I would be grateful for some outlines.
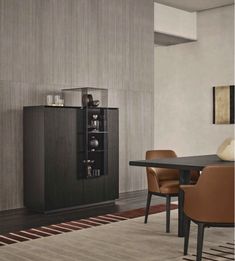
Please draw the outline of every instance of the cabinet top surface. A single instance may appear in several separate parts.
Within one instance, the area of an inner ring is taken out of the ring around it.
[[[55,108],[59,109],[57,108],[64,109],[68,108],[79,109],[86,109],[90,110],[103,109],[119,109],[115,107],[89,107],[73,106],[54,106],[42,105],[38,105],[36,106],[26,106],[22,107],[25,109],[34,108]]]

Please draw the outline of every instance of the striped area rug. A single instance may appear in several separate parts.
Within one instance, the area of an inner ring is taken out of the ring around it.
[[[0,260],[3,261],[135,261],[195,261],[197,230],[197,226],[193,223],[190,235],[189,256],[183,256],[183,239],[177,237],[178,219],[178,210],[173,210],[171,214],[171,233],[165,233],[165,218],[164,207],[152,207],[151,212],[158,213],[150,216],[148,224],[144,224],[143,217],[144,211],[142,209],[110,214],[84,219],[70,221],[58,224],[53,224],[48,226],[10,233],[6,235],[2,235],[1,241],[4,247],[0,247]],[[234,236],[233,229],[218,229],[207,229],[204,244],[203,257],[202,261],[230,261],[234,260]]]
[[[75,220],[67,222],[56,224],[50,224],[52,225],[38,227],[25,230],[11,232],[6,234],[0,235],[0,246],[4,246],[16,243],[27,241],[50,236],[74,231],[79,230],[91,228],[97,226],[99,226],[116,222],[120,222],[125,220],[134,218],[144,216],[145,208],[141,208],[118,213],[102,215],[103,216],[92,217],[84,219]],[[149,214],[153,214],[158,213],[165,211],[165,204],[158,204],[160,205],[151,206]],[[179,206],[172,204],[170,209],[175,209]]]
[[[219,245],[216,247],[211,248],[204,251],[203,250],[202,260],[219,261],[223,261],[221,260],[228,261],[235,260],[234,257],[234,243],[228,242],[225,243],[220,245]],[[195,255],[190,255],[186,257],[183,258],[183,260],[188,261],[195,261],[196,255],[194,254]]]

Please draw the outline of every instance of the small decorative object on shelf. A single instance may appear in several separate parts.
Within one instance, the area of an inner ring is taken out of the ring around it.
[[[96,150],[94,149],[99,147],[99,143],[98,138],[97,140],[95,136],[92,136],[90,141],[90,145],[93,151],[94,150]]]
[[[100,175],[100,169],[93,169],[92,174],[93,177],[99,177]]]
[[[99,129],[99,125],[98,114],[93,114],[92,117],[91,121],[91,125],[90,125],[93,130],[94,131],[98,131]]]
[[[53,95],[47,95],[46,98],[46,102],[48,106],[52,106],[53,104]]]
[[[82,106],[85,107],[98,107],[100,103],[100,101],[98,100],[93,100],[93,96],[90,94],[83,94],[82,97]]]
[[[100,101],[98,100],[94,100],[92,103],[91,107],[98,107],[100,103]]]
[[[55,106],[64,106],[64,99],[61,98],[60,95],[56,95],[54,96]]]
[[[98,177],[100,176],[100,169],[95,168],[93,167],[95,163],[95,161],[93,160],[85,160],[83,161],[86,166],[87,172],[86,176],[87,178]]]
[[[46,102],[47,106],[64,106],[64,99],[61,98],[60,95],[54,95],[56,96],[51,95],[47,95],[46,98]]]
[[[87,107],[92,106],[93,102],[93,98],[91,94],[83,94],[82,97],[82,106],[84,107],[89,106]]]
[[[94,160],[85,160],[82,162],[86,165],[87,173],[87,177],[92,177],[93,175],[92,165],[94,164]]]

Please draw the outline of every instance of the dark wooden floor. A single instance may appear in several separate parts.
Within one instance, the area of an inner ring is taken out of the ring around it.
[[[84,218],[118,212],[145,207],[146,201],[147,191],[136,191],[134,192],[122,193],[119,198],[114,205],[108,205],[89,207],[81,209],[69,210],[54,213],[46,214],[42,214],[30,211],[24,208],[20,209],[5,211],[0,212],[0,234],[2,234],[40,226],[52,224]],[[164,203],[166,199],[158,197],[152,197],[152,205],[157,204]]]

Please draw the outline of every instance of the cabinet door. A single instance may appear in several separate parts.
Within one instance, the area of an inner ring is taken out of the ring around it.
[[[105,177],[105,194],[106,200],[112,200],[118,198],[119,194],[119,116],[118,109],[107,109],[107,127],[108,135],[107,148],[108,146],[107,155],[107,174]]]
[[[46,108],[45,111],[45,194],[46,210],[65,208],[81,204],[83,200],[82,198],[83,192],[83,182],[77,178],[78,174],[77,157],[77,132],[79,123],[78,114],[78,110],[74,108]]]
[[[44,183],[45,185],[44,176],[44,107],[25,107],[23,117],[23,152],[24,180],[24,205],[30,209],[43,212],[45,203],[44,198]]]

